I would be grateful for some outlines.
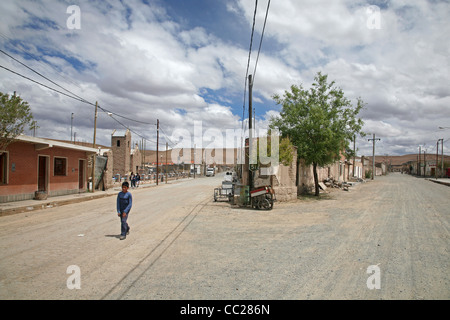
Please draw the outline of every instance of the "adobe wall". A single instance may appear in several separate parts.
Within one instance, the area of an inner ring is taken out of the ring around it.
[[[114,155],[113,160],[113,175],[119,174],[122,176],[129,174],[130,165],[131,139],[131,134],[128,130],[124,136],[111,136],[111,149]],[[120,146],[117,146],[117,141],[120,141]]]

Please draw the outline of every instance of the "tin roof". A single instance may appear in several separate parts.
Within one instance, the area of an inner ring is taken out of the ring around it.
[[[15,138],[16,141],[20,141],[35,144],[37,149],[44,149],[53,147],[57,147],[76,150],[83,151],[90,153],[95,153],[99,152],[97,148],[87,147],[59,141],[49,139],[33,137],[21,134]]]

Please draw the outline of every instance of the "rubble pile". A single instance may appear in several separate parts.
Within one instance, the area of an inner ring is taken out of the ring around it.
[[[345,191],[349,191],[349,187],[351,187],[354,183],[358,183],[365,182],[365,180],[358,178],[352,178],[353,182],[337,181],[335,180],[331,177],[323,180],[323,182],[318,185],[324,190],[327,188],[337,188],[341,189]]]

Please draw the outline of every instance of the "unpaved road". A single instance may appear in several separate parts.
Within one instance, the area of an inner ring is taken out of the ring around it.
[[[115,196],[33,212],[0,217],[0,299],[7,299],[289,299],[450,299],[450,264],[449,247],[450,187],[405,175],[392,174],[351,188],[349,192],[334,189],[320,200],[304,198],[288,203],[275,203],[273,211],[261,211],[232,207],[228,203],[212,201],[212,188],[220,183],[221,177],[198,179],[146,189],[133,190],[134,204],[129,220],[131,233],[124,242],[118,239],[120,224],[115,212]],[[67,268],[72,265],[79,267],[81,289],[68,289],[67,280],[72,274],[67,274]],[[376,273],[367,273],[367,268],[377,265],[380,289],[369,289],[366,281]]]

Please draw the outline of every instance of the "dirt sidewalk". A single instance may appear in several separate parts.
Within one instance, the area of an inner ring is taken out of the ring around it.
[[[217,181],[211,178],[134,191],[135,206],[130,217],[131,234],[124,242],[117,239],[119,225],[113,213],[114,204],[107,198],[29,213],[0,217],[0,298],[5,299],[274,299],[450,299],[449,246],[450,187],[405,175],[394,174],[350,188],[349,192],[334,190],[319,199],[305,197],[289,203],[276,203],[272,211],[262,211],[233,207],[227,203],[213,202],[212,191]],[[81,289],[68,289],[66,268],[70,265],[80,266],[81,274]],[[380,289],[368,287],[368,281],[373,284],[379,280]],[[367,273],[374,266],[378,267],[379,272]]]

